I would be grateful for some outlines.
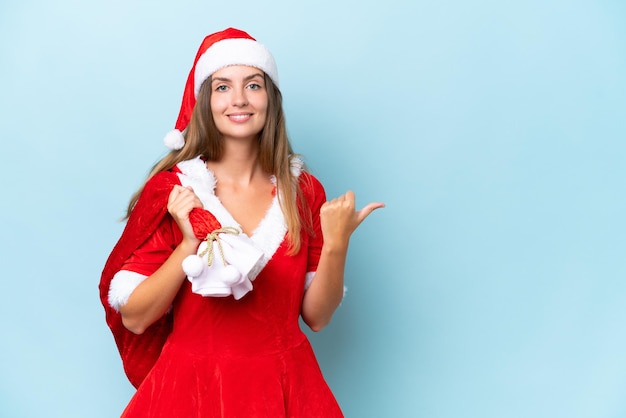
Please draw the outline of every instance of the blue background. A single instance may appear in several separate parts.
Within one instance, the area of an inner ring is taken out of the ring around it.
[[[273,51],[278,64],[292,143],[333,196],[353,188],[359,205],[382,200],[388,207],[373,214],[353,236],[347,268],[348,295],[329,327],[311,337],[323,371],[348,417],[509,418],[583,418],[626,417],[625,210],[626,4],[620,0],[460,0],[269,2],[148,1],[4,0],[0,9],[0,130],[2,137],[2,278],[0,282],[0,415],[4,417],[118,417],[133,392],[125,378],[98,299],[97,286],[102,265],[122,230],[121,216],[132,192],[141,184],[150,166],[166,152],[161,137],[174,126],[185,80],[202,36],[229,26],[244,28]]]

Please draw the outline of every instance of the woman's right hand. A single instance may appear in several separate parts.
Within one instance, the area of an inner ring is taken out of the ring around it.
[[[184,187],[179,185],[175,185],[170,193],[168,200],[167,209],[170,214],[181,230],[183,237],[183,241],[194,245],[197,247],[200,241],[194,234],[189,218],[189,214],[193,208],[203,208],[203,204],[190,186]]]

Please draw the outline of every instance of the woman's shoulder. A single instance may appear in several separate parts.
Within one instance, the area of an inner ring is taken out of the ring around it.
[[[319,179],[313,174],[307,171],[302,171],[299,176],[299,182],[302,188],[307,188],[316,189],[320,188],[323,189],[323,186]]]
[[[176,170],[165,170],[167,171],[162,171],[155,174],[146,181],[142,195],[143,194],[148,194],[159,193],[165,191],[169,192],[175,184],[180,184]]]
[[[307,171],[303,171],[299,177],[299,184],[302,191],[303,195],[310,205],[315,205],[314,201],[315,202],[321,201],[321,202],[325,201],[326,197],[325,189],[321,183],[316,176]]]
[[[204,163],[201,157],[197,157],[179,162],[171,168],[160,171],[150,177],[145,183],[144,190],[151,191],[157,191],[163,189],[169,190],[176,184],[180,185],[181,183],[179,175],[189,176],[193,176],[202,171],[206,171]]]
[[[290,159],[290,168],[292,175],[298,178],[299,184],[302,190],[305,191],[309,190],[312,191],[319,190],[323,190],[323,187],[321,183],[317,178],[317,177],[310,172],[305,165],[300,155],[292,155]]]

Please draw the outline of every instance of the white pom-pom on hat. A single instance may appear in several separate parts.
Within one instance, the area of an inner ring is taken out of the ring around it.
[[[164,138],[164,143],[166,147],[172,150],[179,150],[183,148],[185,143],[185,140],[182,132],[177,129],[174,129],[166,134]]]

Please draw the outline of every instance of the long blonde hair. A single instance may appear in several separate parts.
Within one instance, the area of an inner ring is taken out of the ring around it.
[[[294,154],[288,138],[282,105],[282,94],[266,73],[264,77],[268,96],[268,110],[264,127],[259,136],[259,161],[263,170],[276,177],[279,201],[286,220],[288,231],[289,254],[299,253],[301,242],[300,238],[303,225],[309,230],[311,223],[309,209],[304,198],[298,179],[291,171],[292,159],[298,157]],[[146,180],[160,172],[169,170],[180,162],[203,155],[208,161],[219,161],[223,153],[223,142],[214,122],[210,108],[211,88],[211,76],[201,86],[188,127],[184,132],[185,144],[182,149],[171,151],[153,166]],[[128,218],[144,187],[145,183],[131,197],[127,210]]]

